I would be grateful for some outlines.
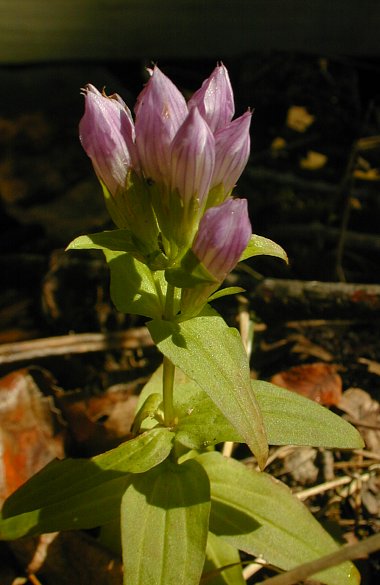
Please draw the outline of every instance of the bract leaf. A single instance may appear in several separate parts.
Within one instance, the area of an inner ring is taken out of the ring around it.
[[[209,483],[207,475],[201,465],[192,459],[180,465],[167,460],[159,466],[140,476],[134,476],[122,499],[121,516],[122,541],[125,577],[124,585],[198,585],[204,564],[210,505]]]
[[[245,292],[245,289],[240,287],[225,287],[227,288],[220,289],[211,295],[208,300],[210,302],[219,298],[230,295]]]
[[[161,299],[162,286],[166,286],[162,271],[158,271],[154,274],[145,264],[134,258],[131,254],[122,252],[114,252],[107,250],[103,250],[105,256],[110,269],[111,275],[110,292],[113,303],[120,312],[140,315],[156,319],[162,317],[163,309]]]
[[[265,465],[268,449],[263,421],[257,402],[251,389],[249,363],[237,329],[229,328],[222,318],[211,307],[206,307],[199,316],[180,323],[161,321],[152,321],[147,325],[153,339],[162,353],[166,356],[188,376],[197,382],[219,408],[227,419],[244,439],[256,457],[261,467]]]
[[[208,585],[246,585],[246,581],[243,578],[239,553],[237,548],[230,545],[224,540],[209,532],[206,553],[206,560],[201,585],[203,582]]]
[[[136,252],[136,246],[134,245],[132,233],[126,229],[116,229],[87,235],[83,235],[76,238],[68,245],[67,250],[90,249],[95,249],[115,251],[132,252]]]
[[[120,512],[120,500],[128,482],[129,474],[142,473],[159,464],[169,455],[175,434],[165,428],[157,428],[125,443],[114,449],[90,459],[67,459],[60,461],[55,460],[33,477],[6,500],[3,507],[0,520],[0,539],[14,539],[24,535],[66,529],[95,527],[109,521]]]
[[[269,443],[275,445],[306,445],[330,448],[350,449],[363,448],[364,442],[357,429],[342,418],[315,402],[288,390],[264,381],[252,380],[251,384],[263,415]]]
[[[287,570],[307,561],[315,559],[335,551],[339,547],[331,536],[325,531],[308,510],[290,491],[285,485],[263,472],[248,469],[236,460],[225,458],[216,452],[199,455],[196,460],[203,465],[210,479],[212,507],[210,517],[210,530],[224,539],[230,544],[250,554],[257,556],[261,555],[266,561],[280,568]],[[319,573],[316,580],[328,585],[357,585],[360,581],[357,570],[352,563],[347,562]]]
[[[286,253],[281,246],[271,240],[259,235],[253,234],[245,250],[242,254],[239,261],[245,260],[253,256],[263,255],[267,255],[277,257],[283,260],[288,264],[288,258]]]

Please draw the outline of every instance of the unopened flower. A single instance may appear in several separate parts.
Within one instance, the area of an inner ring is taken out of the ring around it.
[[[198,232],[192,246],[192,251],[198,259],[215,279],[222,282],[237,263],[242,253],[245,249],[251,236],[252,230],[248,214],[247,199],[235,199],[231,198],[220,205],[207,210],[201,220]]]
[[[138,97],[135,108],[136,146],[142,169],[146,179],[160,183],[168,183],[170,174],[171,158],[171,146],[175,136],[188,114],[188,110],[183,96],[173,83],[155,66],[153,70],[149,70],[151,76],[147,84]]]
[[[190,246],[205,210],[223,202],[229,197],[248,159],[250,143],[249,139],[250,111],[233,121],[234,103],[232,88],[226,68],[220,63],[186,105],[184,97],[170,80],[155,66],[150,72],[150,79],[138,97],[135,109],[135,124],[128,109],[118,95],[107,97],[90,85],[86,87],[86,110],[80,126],[81,141],[103,186],[111,215],[118,227],[127,227],[148,244],[148,248],[159,246],[167,256],[169,265],[178,261]],[[140,222],[139,215],[145,210],[144,223]],[[158,244],[158,228],[161,233]]]
[[[80,122],[79,129],[82,146],[91,159],[96,173],[102,186],[108,211],[118,228],[128,228],[134,235],[137,247],[144,256],[151,257],[156,257],[158,253],[158,225],[150,201],[150,197],[145,182],[141,180],[138,172],[139,168],[134,142],[135,132],[133,120],[129,110],[118,94],[109,97],[99,91],[89,83],[84,90],[85,102],[85,112]]]
[[[190,99],[188,104],[190,108],[196,106],[208,124],[213,133],[224,127],[231,121],[235,110],[233,93],[229,77],[228,72],[224,65],[220,64],[214,70],[209,78],[204,81],[200,89],[196,91]]]
[[[190,288],[184,288],[182,295],[182,311],[187,312],[198,312],[207,301],[208,297],[217,289],[238,262],[250,239],[252,230],[248,214],[247,200],[230,198],[223,203],[207,210],[200,221],[199,229],[193,243],[189,254],[198,261],[202,270],[205,275],[210,274],[210,283],[198,284]],[[194,265],[194,259],[190,260]]]
[[[207,204],[208,207],[219,204],[229,196],[246,165],[249,157],[250,149],[250,136],[249,132],[252,114],[248,111],[244,114],[216,132],[215,137],[215,164],[210,193]]]
[[[134,129],[133,122],[129,110],[119,96],[108,97],[97,90],[93,85],[89,84],[84,90],[85,100],[85,112],[80,122],[79,129],[81,143],[87,154],[91,159],[97,176],[114,197],[124,187],[131,160],[130,150],[126,143],[133,143]]]

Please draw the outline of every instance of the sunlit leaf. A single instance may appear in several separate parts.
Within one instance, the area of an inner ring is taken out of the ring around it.
[[[275,445],[284,445],[288,444],[317,446],[322,447],[347,449],[362,448],[364,444],[363,440],[357,429],[342,418],[315,402],[292,392],[264,381],[252,380],[252,387],[262,412],[269,443]]]
[[[272,241],[271,240],[259,235],[253,234],[245,250],[242,254],[239,261],[245,260],[253,256],[264,255],[272,256],[277,257],[288,263],[288,258],[286,253],[281,246]]]
[[[221,537],[234,547],[256,556],[260,556],[270,563],[284,570],[288,570],[300,564],[320,557],[337,550],[338,546],[330,535],[326,532],[309,511],[290,491],[286,486],[265,473],[249,469],[236,460],[226,458],[216,452],[201,454],[197,459],[204,467],[210,479],[212,505],[210,519],[210,530]],[[327,585],[357,585],[359,581],[358,574],[353,564],[348,561],[338,566],[319,573],[316,579]]]
[[[264,381],[251,380],[252,389],[259,405],[268,439],[269,445],[295,445],[345,449],[363,448],[363,440],[357,429],[339,416],[311,400]],[[243,438],[226,418],[215,404],[196,382],[192,381],[177,368],[175,377],[174,402],[178,423],[175,429],[177,440],[191,449],[199,449],[225,441],[245,442]],[[141,393],[141,402],[153,393],[162,394],[162,366],[160,366],[152,376]]]
[[[116,229],[87,235],[83,235],[76,238],[68,245],[67,250],[92,249],[108,250],[112,251],[127,252],[134,252],[136,248],[131,232],[126,229]]]
[[[219,298],[230,295],[241,293],[245,291],[246,290],[240,287],[225,287],[227,288],[220,289],[211,295],[208,300],[210,302]]]
[[[0,538],[13,539],[28,534],[66,529],[94,527],[109,521],[120,512],[120,499],[127,485],[129,474],[142,473],[157,465],[167,458],[172,448],[174,434],[166,428],[159,428],[148,432],[105,453],[90,459],[66,459],[61,461],[55,460],[19,488],[4,504],[0,521]]]
[[[122,500],[121,519],[122,541],[125,577],[124,581],[125,585],[198,585],[204,564],[210,504],[209,481],[201,465],[192,459],[180,465],[167,460],[159,466],[142,475],[134,477]]]
[[[251,387],[249,363],[237,329],[229,328],[221,317],[208,306],[202,314],[187,321],[176,323],[164,321],[152,321],[147,324],[153,339],[162,353],[166,356],[188,376],[197,382],[202,389],[206,392],[228,420],[243,438],[257,458],[260,465],[264,467],[267,455],[267,442],[261,414]]]

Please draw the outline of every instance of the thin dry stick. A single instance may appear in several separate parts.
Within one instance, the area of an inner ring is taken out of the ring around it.
[[[252,576],[258,572],[263,569],[263,568],[266,564],[267,563],[263,559],[257,562],[253,562],[246,566],[243,570],[243,578],[247,581]]]
[[[354,450],[354,454],[361,455],[364,457],[375,460],[380,461],[380,454],[376,453],[372,451],[357,449],[358,450]]]
[[[0,345],[0,364],[12,363],[59,355],[106,351],[118,349],[123,350],[131,350],[154,345],[146,327],[142,327],[114,333],[87,333],[58,336],[4,344]]]
[[[380,534],[376,534],[354,545],[347,545],[335,552],[310,562],[301,565],[292,570],[285,573],[265,580],[257,585],[293,585],[323,570],[340,564],[346,561],[362,558],[380,549]]]
[[[335,480],[329,481],[299,492],[294,494],[297,498],[303,501],[310,497],[320,494],[332,489],[346,485],[359,480],[362,482],[370,481],[369,480],[373,475],[373,473],[366,473],[362,475],[354,477],[352,476],[344,476]]]

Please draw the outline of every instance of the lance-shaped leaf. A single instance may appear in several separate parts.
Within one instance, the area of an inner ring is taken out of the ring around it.
[[[239,552],[237,548],[230,545],[224,540],[209,532],[206,553],[206,559],[201,585],[204,583],[208,585],[247,585],[243,577]]]
[[[200,316],[178,323],[163,321],[151,321],[148,325],[149,330],[160,351],[193,380],[207,393],[229,421],[243,438],[257,458],[261,468],[265,465],[268,447],[261,413],[251,388],[248,360],[237,329],[229,328],[221,317],[208,306]]]
[[[316,402],[285,389],[264,381],[252,380],[252,387],[260,407],[263,416],[269,443],[275,445],[307,445],[330,448],[347,449],[363,448],[364,442],[358,430],[342,418]]]
[[[326,532],[309,511],[290,491],[286,486],[265,473],[249,469],[235,460],[225,458],[217,452],[201,454],[197,459],[204,467],[210,479],[212,507],[210,517],[210,530],[224,539],[230,544],[250,554],[257,556],[261,555],[266,561],[280,568],[287,570],[307,561],[313,560],[337,550],[338,546],[331,536]],[[356,569],[352,563],[347,562],[317,574],[315,579],[327,585],[357,585],[360,580]]]
[[[76,238],[68,245],[67,250],[92,249],[108,250],[112,251],[135,252],[136,247],[133,241],[132,233],[126,229],[119,229],[115,230],[111,230],[80,236]]]
[[[288,263],[288,258],[286,253],[281,246],[271,240],[259,235],[252,234],[251,238],[246,248],[242,254],[239,261],[243,261],[253,256],[264,255],[272,256],[277,257],[283,260]]]
[[[120,501],[128,482],[129,473],[142,473],[159,464],[168,456],[171,450],[174,434],[166,428],[158,428],[137,437],[105,453],[90,459],[66,459],[61,461],[55,460],[33,477],[5,501],[0,520],[0,538],[10,540],[24,535],[65,529],[88,528],[98,526],[111,520],[120,513]]]
[[[122,543],[125,575],[124,580],[125,585],[198,585],[204,563],[207,538],[210,504],[209,483],[207,475],[201,465],[192,459],[180,465],[167,460],[156,468],[140,476],[135,476],[122,499],[121,520]]]

